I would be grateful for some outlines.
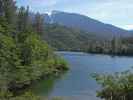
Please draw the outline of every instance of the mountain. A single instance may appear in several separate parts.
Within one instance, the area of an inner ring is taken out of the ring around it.
[[[133,30],[129,30],[130,33],[133,33]]]
[[[78,51],[85,51],[85,50],[87,51],[89,46],[88,46],[90,42],[99,40],[100,39],[93,34],[90,34],[86,32],[82,31],[78,29],[73,29],[63,26],[62,26],[55,24],[45,24],[45,29],[44,29],[45,31],[42,37],[43,37],[44,41],[45,39],[49,45],[52,45],[50,46],[59,50],[69,50],[73,51],[71,50]]]
[[[75,28],[85,31],[89,33],[93,33],[97,35],[97,36],[106,37],[115,37],[113,36],[117,37],[122,36],[120,37],[130,36],[131,33],[128,31],[117,27],[112,25],[103,23],[99,21],[93,19],[83,15],[73,13],[69,13],[58,11],[53,11],[51,14],[51,15],[46,14],[45,18],[45,22],[48,23],[54,23],[65,26],[71,28]]]

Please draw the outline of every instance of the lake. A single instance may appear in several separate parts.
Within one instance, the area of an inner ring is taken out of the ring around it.
[[[48,96],[49,98],[57,96],[65,98],[62,100],[100,100],[100,99],[96,97],[96,92],[99,88],[98,84],[90,77],[90,74],[95,73],[112,73],[124,71],[130,69],[133,65],[133,57],[128,57],[120,56],[122,57],[116,56],[103,55],[95,54],[90,54],[79,52],[57,52],[57,54],[62,56],[69,64],[70,70],[59,78],[55,79],[52,79],[41,81],[35,85],[31,87],[31,90],[35,93],[41,96]]]

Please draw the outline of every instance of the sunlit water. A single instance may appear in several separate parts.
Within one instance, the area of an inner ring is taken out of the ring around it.
[[[57,52],[57,54],[61,55],[69,64],[70,70],[61,77],[57,79],[52,79],[41,81],[37,84],[33,86],[31,90],[35,92],[37,94],[43,96],[54,97],[56,96],[63,97],[64,100],[100,100],[100,99],[96,97],[96,91],[99,90],[99,86],[96,83],[90,76],[90,74],[95,73],[111,73],[124,71],[130,69],[133,65],[133,57],[123,57],[103,55],[91,54],[84,53],[68,52]]]

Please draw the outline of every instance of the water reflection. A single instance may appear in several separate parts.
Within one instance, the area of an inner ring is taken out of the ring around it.
[[[70,66],[70,69],[66,74],[62,75],[62,77],[54,79],[50,79],[46,81],[42,81],[36,85],[32,88],[32,91],[35,91],[35,93],[40,95],[52,97],[57,96],[59,96],[63,98],[63,100],[98,100],[100,99],[96,97],[96,92],[99,88],[99,87],[95,81],[91,78],[89,76],[90,74],[95,73],[113,73],[127,70],[128,68],[129,70],[132,65],[133,67],[133,58],[131,57],[123,57],[103,55],[88,54],[84,53],[70,52],[57,52],[57,54],[59,54],[63,56],[68,62]]]

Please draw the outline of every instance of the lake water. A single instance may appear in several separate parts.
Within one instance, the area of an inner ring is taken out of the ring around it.
[[[64,99],[65,100],[100,100],[100,99],[96,97],[96,92],[99,88],[99,87],[96,83],[90,76],[90,74],[95,73],[112,73],[124,71],[130,69],[133,65],[133,58],[131,57],[124,57],[112,56],[104,55],[90,54],[79,52],[80,53],[74,52],[57,52],[57,54],[61,55],[69,64],[70,70],[61,77],[57,79],[50,79],[46,81],[42,81],[38,83],[32,87],[32,91],[33,91],[37,94],[43,96],[55,97],[56,96],[63,97]]]

